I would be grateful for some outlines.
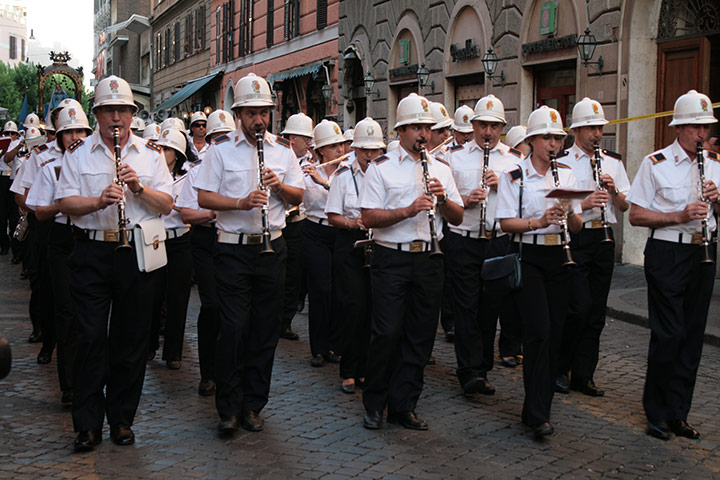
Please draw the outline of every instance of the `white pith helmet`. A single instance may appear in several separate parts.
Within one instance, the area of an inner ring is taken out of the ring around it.
[[[137,109],[129,83],[125,79],[112,75],[101,80],[97,85],[95,91],[95,95],[93,111],[99,107],[106,106],[128,106],[132,108],[132,112],[135,113]]]
[[[232,113],[219,109],[211,113],[207,120],[206,137],[206,141],[212,135],[216,133],[225,133],[230,132],[236,129],[236,125],[234,121]]]
[[[563,128],[562,120],[558,111],[545,105],[543,105],[531,113],[528,119],[527,132],[526,139],[536,135],[543,135],[547,134],[567,136],[567,135]]]
[[[348,129],[343,132],[343,137],[345,138],[345,142],[346,141],[352,142],[354,139],[354,129]]]
[[[155,123],[148,124],[143,131],[142,139],[151,140],[155,141],[159,139],[161,133],[161,129],[159,124]]]
[[[185,162],[186,158],[185,150],[186,152],[187,143],[185,135],[180,131],[174,128],[170,128],[162,131],[159,138],[156,143],[161,146],[166,147],[173,148],[177,153]]]
[[[136,116],[135,115],[132,120],[131,126],[131,130],[141,132],[141,134],[144,130],[146,126],[144,120]]]
[[[674,106],[673,119],[669,125],[671,126],[691,124],[711,124],[719,121],[714,117],[712,104],[708,96],[691,89],[685,94],[681,95],[676,101]]]
[[[80,108],[73,106],[69,106],[60,110],[56,117],[57,131],[57,135],[65,131],[73,129],[85,129],[88,135],[92,135],[92,130],[89,125],[87,117],[84,111]]]
[[[27,128],[34,127],[40,127],[40,120],[37,114],[33,113],[29,113],[26,117],[23,123],[23,127],[27,129]]]
[[[314,128],[314,138],[315,148],[318,149],[322,147],[339,143],[343,143],[346,141],[338,124],[333,121],[324,119]]]
[[[400,101],[397,108],[396,122],[394,128],[395,130],[400,126],[415,124],[419,124],[434,125],[436,122],[430,110],[430,102],[425,98],[415,93],[411,93]]]
[[[521,125],[510,128],[505,137],[505,144],[513,148],[517,147],[526,137],[527,127]]]
[[[8,132],[18,133],[18,128],[14,121],[7,121],[4,125],[3,129],[3,133]]]
[[[459,132],[464,133],[473,133],[473,128],[470,120],[474,114],[474,112],[472,108],[466,105],[461,105],[456,111],[454,115],[454,120],[452,126],[453,129]]]
[[[350,146],[355,148],[368,149],[380,149],[385,148],[382,129],[378,122],[367,116],[366,118],[357,123],[354,129],[354,135],[353,142]]]
[[[313,122],[311,118],[302,112],[290,116],[287,121],[284,130],[280,133],[283,135],[289,134],[309,137],[313,137]]]
[[[603,109],[600,103],[585,96],[581,101],[577,102],[573,108],[571,129],[586,126],[601,126],[609,123],[605,118]]]
[[[192,114],[190,122],[190,124],[191,128],[193,124],[198,121],[203,121],[207,122],[208,118],[207,117],[203,111],[197,111]]]
[[[248,107],[273,106],[272,94],[269,85],[266,80],[258,76],[253,73],[249,73],[237,82],[234,94],[234,102],[231,108]]]
[[[185,126],[184,121],[176,117],[169,117],[160,124],[160,128],[161,132],[167,129],[171,128],[183,131],[185,131]]]
[[[491,94],[482,98],[476,103],[473,116],[471,117],[471,121],[475,121],[498,122],[506,124],[504,108],[502,101],[493,95]]]
[[[52,113],[55,113],[54,114],[63,108],[67,107],[68,106],[74,106],[74,107],[82,109],[83,108],[80,102],[75,99],[71,98],[66,98],[62,100],[61,100],[53,110],[52,108]]]
[[[431,112],[436,123],[431,127],[431,130],[438,130],[443,128],[448,127],[453,124],[453,119],[449,115],[445,107],[442,103],[438,102],[431,102],[430,105]]]
[[[43,135],[38,127],[30,127],[26,129],[24,141],[27,148],[31,149],[46,142],[46,137]]]

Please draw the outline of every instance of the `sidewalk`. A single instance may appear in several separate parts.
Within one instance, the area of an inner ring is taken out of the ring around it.
[[[648,314],[647,287],[642,266],[627,264],[616,264],[611,285],[607,306],[607,316],[645,327],[648,327]],[[720,280],[716,279],[709,311],[705,336],[705,342],[720,347]]]

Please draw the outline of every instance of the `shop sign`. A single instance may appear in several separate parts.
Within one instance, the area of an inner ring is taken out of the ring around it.
[[[525,44],[522,45],[522,53],[525,55],[542,53],[576,47],[576,36],[571,34],[564,37],[556,38],[549,38]]]
[[[546,1],[541,4],[540,21],[540,35],[554,35],[557,31],[557,3],[553,0]]]
[[[399,56],[398,60],[399,64],[404,65],[408,64],[410,60],[410,42],[407,38],[405,39],[401,39],[398,41],[399,51]]]
[[[465,47],[463,48],[456,44],[452,44],[450,47],[450,52],[453,62],[457,62],[461,61],[480,57],[479,49],[476,44],[473,43],[472,39],[467,39],[465,42]]]
[[[419,64],[414,64],[412,65],[408,65],[402,66],[389,70],[389,76],[391,79],[413,75],[417,75],[417,72],[419,68]]]

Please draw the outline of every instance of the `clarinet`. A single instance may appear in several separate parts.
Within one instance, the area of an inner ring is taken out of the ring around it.
[[[433,205],[433,208],[427,211],[431,238],[430,253],[430,257],[436,257],[444,255],[440,248],[439,242],[437,236],[435,217],[435,208]],[[427,153],[426,149],[424,147],[420,153],[423,172],[423,178],[424,194],[435,199],[429,188],[429,171]]]
[[[604,185],[601,179],[602,171],[601,163],[600,146],[598,142],[594,142],[594,158],[591,159],[591,163],[593,168],[593,175],[596,185],[597,190],[605,191]],[[603,234],[603,239],[600,241],[604,243],[613,241],[611,234],[611,228],[607,220],[607,206],[604,202],[600,207],[601,211],[601,218]]]
[[[367,229],[367,238],[365,239],[355,241],[353,248],[364,248],[364,261],[363,268],[370,268],[371,266],[374,240],[373,237],[372,229]]]
[[[120,145],[119,128],[115,127],[113,130],[114,156],[116,172],[115,179],[115,183],[120,186],[123,191],[123,196],[117,204],[118,218],[118,245],[114,248],[118,250],[131,248],[128,237],[127,226],[130,222],[125,213],[126,204],[124,196],[125,182],[120,180],[121,150]]]
[[[489,140],[486,139],[484,143],[483,152],[483,160],[482,175],[480,187],[487,190],[487,185],[485,181],[485,176],[489,167],[489,155],[490,153]],[[484,238],[486,230],[487,195],[480,203],[480,228],[479,232],[480,238]]]
[[[272,248],[269,227],[268,215],[269,211],[268,201],[266,201],[261,208],[262,224],[262,249],[260,252],[261,255],[268,254],[274,254],[275,252]],[[264,161],[264,148],[263,143],[264,137],[264,133],[258,130],[255,135],[257,147],[258,167],[258,189],[264,192],[268,191],[262,180],[262,172],[265,168]]]
[[[702,233],[702,241],[701,245],[702,249],[702,257],[700,263],[714,264],[711,254],[710,245],[711,234],[709,228],[708,219],[712,208],[710,202],[703,196],[703,187],[705,182],[704,159],[704,154],[702,142],[697,142],[697,163],[699,175],[698,184],[700,201],[705,202],[709,211],[701,221]]]
[[[563,213],[563,219],[560,224],[561,230],[561,240],[564,256],[564,260],[562,266],[566,268],[574,266],[577,264],[573,261],[569,244],[570,240],[566,215]],[[560,187],[559,174],[556,159],[556,153],[552,152],[550,154],[550,164],[554,185],[555,189]]]

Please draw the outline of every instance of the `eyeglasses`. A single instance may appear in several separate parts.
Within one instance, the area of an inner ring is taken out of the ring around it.
[[[444,127],[442,128],[436,129],[435,132],[439,133],[437,134],[442,134],[447,132],[449,131],[449,127]]]
[[[131,113],[131,107],[127,106],[103,106],[95,108],[95,111],[101,113],[105,115],[112,115],[116,113],[122,115]]]
[[[197,122],[192,124],[194,125],[190,126],[193,127],[206,128],[206,123]]]

